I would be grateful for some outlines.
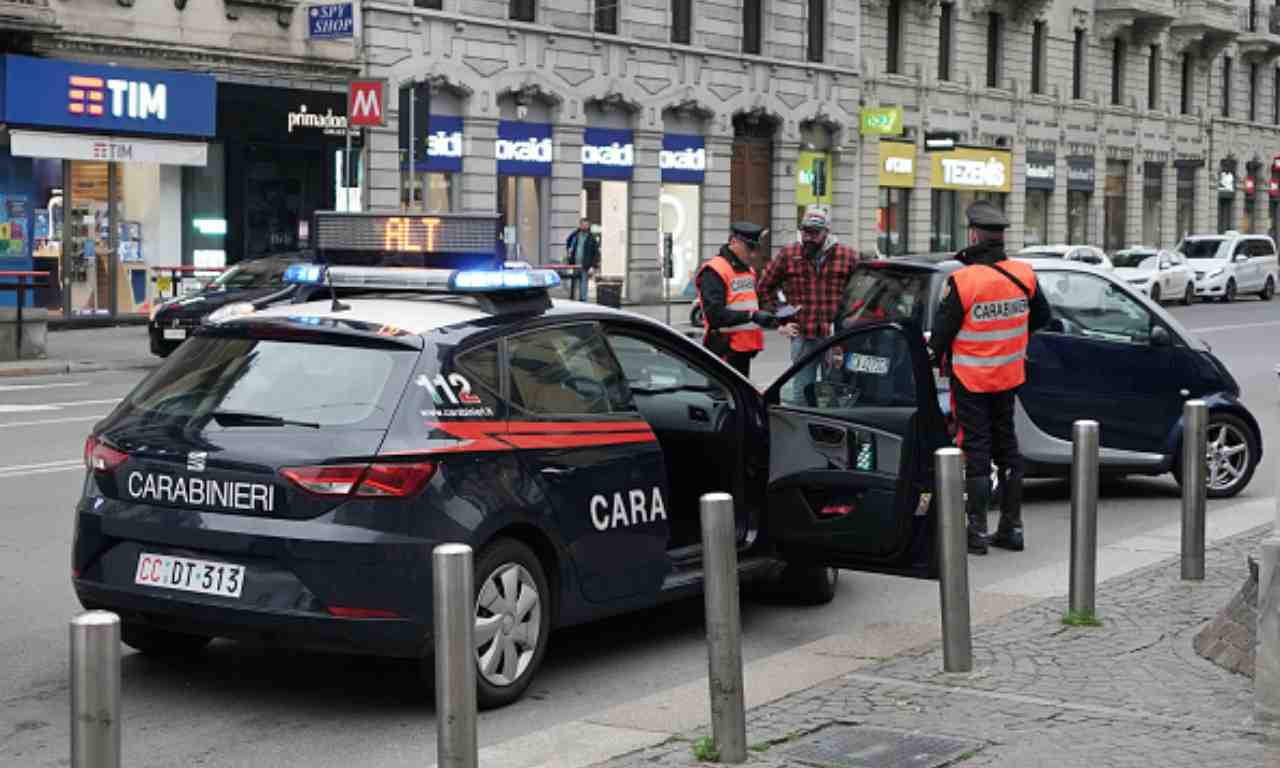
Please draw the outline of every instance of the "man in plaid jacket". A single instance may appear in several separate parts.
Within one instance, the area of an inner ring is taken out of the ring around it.
[[[780,327],[780,332],[791,340],[791,359],[794,364],[835,332],[833,326],[842,296],[858,259],[856,252],[851,248],[840,244],[835,236],[831,234],[829,213],[824,206],[809,205],[801,221],[801,242],[788,245],[766,266],[757,286],[757,292],[763,309],[774,312],[777,292],[782,290],[788,304],[799,309],[794,321]],[[815,383],[818,365],[817,361],[798,373],[794,379],[797,396],[808,396],[809,388]]]

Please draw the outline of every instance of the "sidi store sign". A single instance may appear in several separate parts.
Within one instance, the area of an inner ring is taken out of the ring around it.
[[[581,153],[584,178],[591,178],[617,180],[631,180],[635,159],[635,154],[633,134],[632,130],[588,128],[584,132],[584,141]]]
[[[416,164],[419,171],[440,172],[461,172],[463,152],[463,118],[455,116],[440,116],[432,115],[429,119],[427,142],[427,155],[425,159],[419,159]]]
[[[210,75],[117,67],[62,60],[44,59],[9,54],[3,57],[3,104],[0,113],[4,121],[12,125],[78,129],[107,133],[164,134],[178,136],[211,137],[216,133],[216,82]]]
[[[498,127],[498,135],[495,145],[495,156],[497,163],[497,172],[501,175],[550,177],[553,155],[552,125],[543,123],[528,123],[516,121],[500,121]]]

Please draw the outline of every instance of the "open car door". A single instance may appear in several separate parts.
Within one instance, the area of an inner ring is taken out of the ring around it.
[[[838,334],[790,369],[764,395],[770,431],[770,456],[767,507],[768,532],[785,559],[841,568],[937,579],[935,506],[932,502],[934,450],[950,443],[941,411],[921,330],[911,323],[884,322],[861,325]]]

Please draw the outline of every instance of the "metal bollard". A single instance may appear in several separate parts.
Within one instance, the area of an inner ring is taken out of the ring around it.
[[[700,498],[700,511],[705,579],[704,598],[709,661],[709,681],[713,739],[723,763],[742,763],[747,755],[736,542],[733,497],[724,493],[707,493]]]
[[[73,618],[70,623],[71,683],[71,768],[119,768],[121,761],[121,672],[120,619],[116,614],[104,611],[90,611]]]
[[[944,665],[944,671],[950,673],[964,673],[972,670],[972,647],[968,576],[968,553],[965,502],[965,481],[963,457],[960,449],[949,447],[935,450],[935,470],[937,502],[940,573],[940,595]]]
[[[475,595],[472,547],[462,544],[442,544],[433,549],[433,630],[435,634],[435,689],[437,732],[437,765],[441,768],[476,768],[478,762],[476,680],[476,664],[473,639],[475,615],[474,608]]]
[[[1078,420],[1073,423],[1073,447],[1070,477],[1071,497],[1071,547],[1069,608],[1074,614],[1091,617],[1095,612],[1097,544],[1097,513],[1099,478],[1099,423],[1092,420]]]
[[[1186,580],[1204,580],[1205,572],[1206,505],[1207,491],[1207,436],[1208,414],[1207,404],[1201,400],[1189,400],[1184,405],[1183,416],[1182,492],[1181,565],[1181,579]]]

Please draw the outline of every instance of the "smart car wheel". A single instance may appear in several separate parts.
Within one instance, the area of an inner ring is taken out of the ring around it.
[[[1275,293],[1275,283],[1273,278],[1268,277],[1264,287],[1260,294],[1260,298],[1264,301],[1270,301],[1273,297]]]
[[[1208,498],[1228,498],[1237,495],[1248,485],[1255,470],[1258,459],[1258,438],[1243,420],[1231,413],[1219,412],[1211,414],[1207,432],[1207,445],[1206,456],[1208,464],[1206,489]],[[1175,461],[1175,478],[1182,484],[1180,460]]]
[[[839,574],[838,569],[815,565],[798,563],[787,563],[779,580],[779,585],[790,602],[801,605],[823,605],[829,603],[834,599],[837,589]]]
[[[1182,303],[1184,306],[1188,306],[1192,304],[1194,300],[1194,288],[1192,284],[1188,283],[1184,292]]]
[[[185,634],[159,629],[130,622],[123,622],[121,628],[121,642],[145,655],[159,657],[192,655],[199,652],[209,644],[212,638],[203,636]]]
[[[1161,291],[1159,285],[1153,285],[1151,289],[1150,297],[1153,302],[1159,304],[1161,299]]]
[[[477,703],[482,710],[505,706],[518,700],[528,688],[544,656],[550,628],[550,590],[540,562],[527,546],[512,539],[499,539],[485,549],[477,560],[474,637],[477,672]]]
[[[1237,290],[1235,281],[1233,279],[1228,281],[1223,299],[1224,302],[1229,303],[1234,302]]]

